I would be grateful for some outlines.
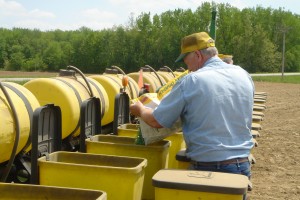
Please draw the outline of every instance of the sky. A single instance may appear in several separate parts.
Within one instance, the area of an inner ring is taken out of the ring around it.
[[[170,10],[174,10],[178,8],[185,9],[191,9],[193,11],[204,2],[213,2],[209,0],[125,0],[0,0],[0,27],[10,29],[15,27],[19,28],[38,29],[44,31],[59,29],[64,30],[76,30],[83,26],[95,30],[101,30],[107,28],[111,28],[115,25],[128,25],[130,17],[138,17],[142,12],[146,13],[150,12],[151,16]],[[281,8],[296,14],[300,14],[299,0],[219,0],[214,0],[215,3],[228,3],[232,6],[236,7],[240,9],[247,8],[254,8],[259,5],[265,8],[272,7],[270,8],[277,9]]]

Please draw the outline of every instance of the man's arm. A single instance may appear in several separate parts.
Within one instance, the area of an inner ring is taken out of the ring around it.
[[[130,105],[130,110],[131,114],[135,115],[135,116],[139,117],[150,126],[156,128],[160,128],[164,127],[160,125],[156,120],[153,115],[153,110],[149,108],[147,108],[139,101],[134,104]]]

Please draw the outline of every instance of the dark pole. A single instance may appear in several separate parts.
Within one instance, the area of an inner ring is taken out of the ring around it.
[[[281,79],[285,78],[284,77],[285,60],[285,46],[286,34],[291,28],[292,27],[288,27],[283,25],[282,27],[278,28],[278,32],[279,31],[283,33],[283,39],[282,54],[282,59],[281,74]]]
[[[283,80],[284,74],[284,70],[285,56],[285,39],[286,31],[284,31],[283,34],[283,41],[282,56],[282,64],[281,73],[282,73],[281,77]]]
[[[212,14],[210,28],[210,35],[216,42],[216,15],[217,13],[215,4],[212,2],[212,12],[211,12]]]

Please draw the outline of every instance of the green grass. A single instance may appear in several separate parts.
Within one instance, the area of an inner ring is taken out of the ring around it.
[[[300,84],[300,76],[284,76],[282,80],[281,76],[254,76],[252,77],[253,81],[272,82],[285,83],[291,83]]]
[[[28,82],[27,80],[25,81],[2,81],[5,82],[11,82],[16,83],[20,85],[23,85]]]
[[[27,75],[1,75],[0,73],[0,78],[50,78],[55,76],[53,75],[31,75],[33,76]]]
[[[23,85],[29,81],[13,81],[18,84]]]
[[[58,73],[52,73],[36,74],[14,74],[10,75],[4,74],[4,75],[0,73],[0,78],[48,78],[57,76]]]

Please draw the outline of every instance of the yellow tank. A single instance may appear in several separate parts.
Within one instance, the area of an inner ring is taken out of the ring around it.
[[[158,74],[163,77],[166,83],[167,83],[175,78],[175,73],[174,75],[170,72],[161,71],[157,71]]]
[[[166,94],[167,94],[171,91],[173,87],[179,79],[180,79],[189,73],[189,72],[187,69],[186,71],[182,73],[178,76],[177,76],[166,84],[159,89],[159,91],[157,91],[157,96],[160,101]]]
[[[26,145],[29,138],[30,130],[30,115],[32,115],[33,111],[40,106],[38,101],[34,95],[31,92],[21,85],[15,83],[7,82],[2,83],[11,99],[17,113],[17,117],[19,122],[20,130],[20,137],[19,144],[17,150],[18,154]],[[10,157],[14,144],[16,134],[15,129],[16,124],[14,122],[12,112],[7,100],[4,95],[1,89],[0,91],[0,114],[1,118],[0,123],[0,163],[7,161]],[[30,146],[27,146],[26,152],[30,150]]]
[[[164,78],[160,74],[156,72],[157,74],[157,75],[153,72],[143,72],[151,75],[153,79],[157,80],[159,84],[159,88],[160,87],[166,84],[166,82]]]
[[[163,77],[159,75],[160,78],[162,82],[162,85],[160,82],[156,75],[152,72],[143,72],[143,83],[146,83],[150,85],[149,90],[150,93],[155,93],[159,87],[160,88],[163,85],[167,83],[166,82]],[[137,83],[138,83],[139,77],[140,72],[136,72],[132,73],[129,73],[128,76],[132,78]]]
[[[186,199],[191,200],[215,200],[219,199],[224,200],[243,200],[243,196],[246,195],[249,181],[247,177],[243,175],[218,172],[203,171],[189,170],[178,170],[162,169],[155,174],[152,179],[152,183],[155,188],[155,200],[163,200],[167,199],[178,200]]]
[[[185,71],[186,71],[183,67],[182,70],[178,71],[177,70],[173,72],[175,75],[175,76],[179,76]]]
[[[106,91],[107,95],[108,95],[109,105],[109,109],[107,113],[107,118],[108,118],[110,122],[112,122],[114,118],[114,106],[115,96],[120,93],[120,88],[122,88],[122,82],[123,74],[104,74],[100,75],[93,75],[88,77],[92,79],[93,79],[102,85]],[[128,77],[128,85],[125,90],[127,94],[128,94],[130,99],[133,99],[138,97],[139,89],[137,84],[132,78]]]
[[[61,108],[62,116],[62,140],[66,137],[71,134],[74,136],[78,136],[79,134],[80,106],[83,101],[91,97],[87,86],[83,79],[80,77],[65,76],[67,77],[44,78],[40,78],[32,80],[23,85],[34,94],[39,101],[40,105],[53,104]],[[109,104],[108,97],[106,92],[102,85],[101,85],[96,81],[90,78],[87,78],[88,83],[89,82],[94,96],[99,98],[101,103],[101,112],[99,109],[102,118],[101,125],[105,125],[112,121],[108,117],[107,110],[108,112]]]

